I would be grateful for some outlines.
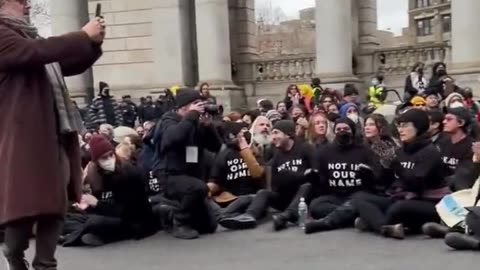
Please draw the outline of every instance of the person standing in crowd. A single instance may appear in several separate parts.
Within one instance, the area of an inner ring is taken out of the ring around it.
[[[449,94],[443,101],[443,104],[446,109],[453,108],[465,107],[465,100],[463,96],[459,93],[454,92],[454,93]]]
[[[113,126],[119,126],[123,124],[123,119],[122,112],[118,104],[115,100],[113,96],[110,95],[110,89],[108,84],[104,82],[99,82],[99,92],[98,97],[93,100],[89,108],[88,117],[89,123],[86,124],[90,128],[97,128],[102,124],[109,124]]]
[[[155,105],[157,110],[156,114],[156,118],[159,119],[166,113],[174,109],[175,105],[175,102],[174,97],[170,90],[166,89],[164,92],[159,95]]]
[[[215,96],[211,95],[210,90],[210,85],[207,83],[202,83],[199,88],[202,96],[205,100],[207,105],[208,104],[217,104],[217,100]]]
[[[255,110],[252,110],[247,112],[242,115],[242,121],[247,124],[248,124],[250,128],[251,126],[256,119],[260,114],[259,111]]]
[[[280,113],[281,117],[282,120],[286,120],[289,119],[290,116],[289,116],[286,103],[282,101],[281,101],[277,103],[277,105],[276,110]]]
[[[374,190],[376,185],[380,170],[379,161],[375,159],[375,155],[364,145],[356,142],[356,127],[352,120],[348,118],[341,118],[336,121],[334,126],[335,138],[333,143],[327,146],[317,153],[316,164],[314,167],[318,170],[318,184],[314,183],[313,197],[317,197],[310,204],[309,208],[311,217],[316,220],[306,223],[305,230],[306,234],[351,226],[356,218],[357,214],[355,210],[350,203],[351,197],[357,192],[365,190]]]
[[[84,130],[82,122],[69,97],[63,76],[72,76],[80,74],[92,66],[102,53],[101,47],[105,34],[104,19],[96,18],[89,22],[79,31],[46,39],[40,38],[36,28],[28,23],[28,18],[30,6],[27,1],[0,0],[0,96],[0,204],[0,226],[5,226],[4,253],[9,269],[22,270],[30,269],[23,252],[28,248],[34,225],[36,223],[36,252],[33,262],[33,269],[58,269],[55,254],[56,246],[61,230],[68,199],[79,202],[81,195],[81,165],[78,135]]]
[[[375,110],[382,106],[387,97],[387,93],[384,88],[385,88],[383,82],[384,78],[383,75],[378,75],[372,79],[372,83],[368,90],[367,95],[367,101],[368,105],[367,106],[373,110]]]
[[[222,143],[216,130],[212,123],[201,121],[201,116],[204,112],[204,103],[199,91],[191,89],[178,89],[176,96],[176,111],[166,113],[162,118],[157,129],[154,140],[156,147],[153,170],[156,178],[165,183],[166,197],[179,203],[179,209],[174,212],[174,228],[173,235],[178,238],[185,239],[197,238],[200,233],[213,233],[216,229],[217,223],[211,216],[211,210],[207,205],[208,188],[202,177],[202,169],[204,149],[217,153],[221,147]]]
[[[260,115],[261,115],[265,116],[267,112],[274,109],[274,105],[273,105],[272,101],[266,99],[262,99],[257,102],[257,106],[260,113]]]
[[[465,87],[467,88],[464,88],[463,93],[465,99],[465,103],[466,107],[469,111],[473,120],[475,120],[480,123],[480,102],[474,100],[473,94],[473,90],[469,87]]]
[[[320,111],[323,111],[327,113],[328,111],[329,106],[333,104],[336,104],[336,102],[335,98],[331,95],[330,94],[326,94],[322,96],[321,96],[319,100],[319,104],[318,104],[320,107]]]
[[[428,134],[432,142],[437,148],[440,152],[440,147],[448,143],[449,140],[448,135],[443,132],[443,124],[445,115],[444,115],[442,111],[438,110],[428,110],[427,113],[429,117],[430,123]]]
[[[356,88],[354,84],[346,84],[344,88],[343,95],[343,100],[340,102],[339,106],[341,107],[345,104],[349,103],[353,103],[357,105],[358,108],[360,106],[359,101],[358,96],[359,98],[359,92],[357,88]]]
[[[278,121],[282,120],[282,115],[276,110],[271,110],[264,116],[273,124],[274,124]]]
[[[115,154],[113,145],[104,137],[100,135],[94,135],[89,144],[89,149],[91,156],[91,162],[87,165],[84,185],[89,188],[89,193],[82,195],[81,202],[72,206],[82,214],[72,215],[66,219],[66,225],[65,236],[62,242],[63,246],[75,246],[79,245],[98,246],[130,238],[140,239],[155,233],[157,229],[143,184],[142,176],[138,169]]]
[[[254,196],[261,188],[265,188],[265,170],[264,163],[261,156],[255,156],[250,146],[251,136],[247,130],[246,124],[242,123],[229,122],[225,124],[225,132],[224,136],[227,147],[218,154],[213,165],[208,185],[212,199],[215,203],[215,207],[219,208],[219,224],[226,228],[234,230],[255,228],[257,222],[248,215],[243,214],[252,201]]]
[[[122,112],[123,121],[123,125],[129,127],[133,128],[135,126],[135,122],[137,118],[137,109],[136,107],[130,99],[130,96],[127,95],[122,98],[122,101],[120,105],[120,109]]]
[[[445,179],[445,170],[440,153],[432,144],[427,135],[429,127],[429,120],[426,112],[418,109],[411,109],[398,116],[397,120],[398,130],[403,146],[398,150],[395,158],[392,162],[391,167],[397,179],[387,191],[388,197],[381,196],[368,193],[359,193],[353,197],[352,204],[358,211],[360,218],[354,222],[357,228],[363,230],[370,230],[386,237],[401,239],[405,238],[405,228],[408,228],[411,233],[417,233],[421,231],[421,227],[426,223],[439,220],[435,207],[436,203],[449,192]]]
[[[138,114],[138,107],[132,100],[132,99],[131,95],[126,95],[122,97],[122,101],[129,105],[132,105],[130,106],[134,107],[135,113]]]
[[[266,183],[271,185],[271,190],[263,189],[259,191],[246,211],[246,217],[251,218],[257,221],[264,217],[269,207],[272,207],[283,212],[273,216],[273,227],[275,231],[286,229],[289,222],[294,223],[298,220],[298,205],[302,197],[307,197],[311,186],[307,182],[306,170],[313,168],[313,148],[308,144],[295,140],[295,123],[290,120],[280,120],[274,126],[272,132],[272,142],[276,149],[274,156],[269,162],[271,169],[271,183]]]
[[[311,86],[313,90],[313,97],[312,101],[314,104],[315,105],[319,105],[320,103],[320,99],[324,94],[324,90],[321,86],[321,82],[320,78],[312,78],[311,82]]]
[[[425,91],[430,94],[436,94],[442,96],[444,99],[444,92],[445,84],[444,80],[448,77],[447,69],[446,68],[446,64],[442,62],[438,62],[433,65],[432,70],[432,76],[430,80],[427,90]]]
[[[428,86],[428,81],[424,76],[424,63],[420,62],[417,62],[413,67],[410,74],[407,77],[405,83],[404,96],[404,100],[409,100],[416,95],[422,95],[427,88]]]
[[[291,109],[293,105],[304,105],[304,98],[302,97],[297,85],[293,84],[289,85],[286,91],[285,96],[283,101],[286,105],[286,109],[289,110]]]
[[[146,99],[146,101],[143,107],[142,112],[142,123],[146,122],[147,121],[155,121],[155,120],[157,116],[157,112],[156,105],[154,104],[151,96],[147,96]]]
[[[440,99],[441,99],[440,95],[439,95],[435,93],[426,93],[425,97],[426,107],[427,110],[438,110],[440,105]]]

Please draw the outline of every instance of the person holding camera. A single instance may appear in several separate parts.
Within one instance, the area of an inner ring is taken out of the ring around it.
[[[173,233],[176,238],[189,239],[197,238],[200,233],[214,233],[217,225],[207,202],[208,188],[202,177],[203,172],[202,167],[204,156],[204,149],[217,153],[223,144],[215,128],[211,122],[201,120],[204,110],[204,99],[199,92],[192,89],[178,89],[176,96],[176,110],[166,113],[161,119],[158,127],[154,136],[156,151],[154,159],[153,171],[159,182],[165,185],[165,195],[168,199],[178,202],[178,207],[174,214],[174,228]]]
[[[23,253],[28,247],[34,224],[36,224],[36,253],[33,263],[33,269],[57,269],[57,262],[55,258],[56,245],[60,234],[68,198],[79,202],[81,197],[81,161],[78,135],[84,128],[80,117],[68,95],[68,91],[63,77],[81,74],[92,65],[102,54],[101,45],[105,36],[105,22],[100,16],[87,23],[81,30],[63,35],[44,39],[39,36],[37,29],[28,22],[28,17],[30,6],[27,0],[0,0],[0,96],[0,161],[0,225],[5,225],[5,239],[4,252],[9,269],[24,270],[30,268]],[[35,140],[30,139],[33,131],[35,135]],[[47,154],[49,158],[42,158]]]

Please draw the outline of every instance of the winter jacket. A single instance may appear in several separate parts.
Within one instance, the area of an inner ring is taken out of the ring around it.
[[[110,124],[115,127],[123,125],[123,116],[122,111],[120,107],[113,97],[110,96],[106,97],[100,96],[95,98],[89,108],[88,114],[87,119],[88,117],[87,127],[91,129],[96,129],[102,124]],[[109,119],[108,115],[113,115],[113,119]]]

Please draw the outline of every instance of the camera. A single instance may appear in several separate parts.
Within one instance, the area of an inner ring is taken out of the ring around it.
[[[222,115],[223,113],[223,106],[215,104],[216,103],[207,102],[204,107],[205,109],[205,113],[209,115],[215,116]]]

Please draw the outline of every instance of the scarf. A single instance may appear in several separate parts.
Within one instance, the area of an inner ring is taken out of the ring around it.
[[[50,83],[52,92],[54,98],[56,117],[57,115],[58,131],[62,134],[68,134],[73,132],[82,133],[85,129],[79,112],[75,107],[68,93],[68,89],[64,80],[59,63],[52,63],[44,65]],[[0,13],[0,23],[10,28],[20,34],[24,37],[34,39],[40,39],[37,28],[24,20],[16,18]]]
[[[395,158],[396,154],[396,150],[400,147],[393,141],[388,139],[377,139],[379,140],[375,140],[370,143],[370,148],[379,159],[380,160],[380,164],[385,168],[390,168],[391,161]]]

